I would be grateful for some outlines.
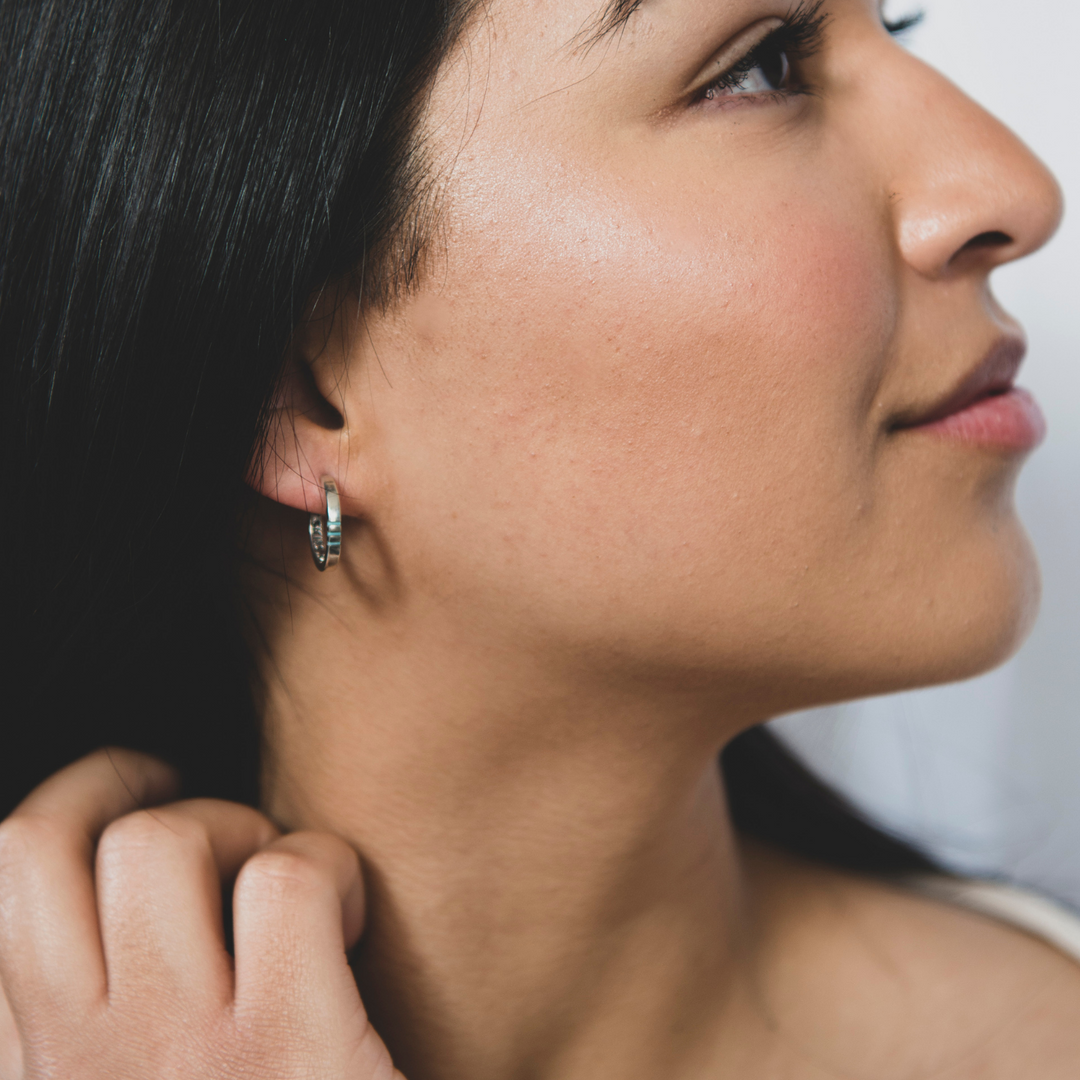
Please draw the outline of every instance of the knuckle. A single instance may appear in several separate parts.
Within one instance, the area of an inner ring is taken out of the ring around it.
[[[357,857],[353,848],[342,838],[331,833],[310,831],[292,835],[302,839],[305,846],[318,853],[326,860],[348,864],[356,861]]]
[[[98,848],[99,859],[107,863],[125,863],[132,859],[141,859],[151,850],[166,849],[174,854],[178,849],[186,851],[200,851],[209,847],[209,840],[205,828],[196,820],[165,810],[157,809],[152,812],[143,810],[126,815],[109,824],[102,834]]]
[[[153,812],[144,812],[141,816],[155,820],[158,827],[157,837],[163,834],[168,837],[170,842],[189,848],[203,849],[212,846],[207,825],[200,819],[188,813],[181,807],[156,808]]]
[[[360,876],[360,863],[358,854],[344,839],[331,833],[310,831],[291,834],[289,839],[295,846],[291,849],[303,851],[320,866],[328,879],[341,881]]]
[[[146,813],[136,812],[117,819],[109,824],[102,833],[98,845],[99,857],[107,859],[122,858],[133,849],[142,850],[156,839],[160,828],[159,824]]]
[[[252,890],[280,897],[305,895],[322,890],[326,885],[326,874],[318,862],[306,854],[294,850],[270,849],[256,854],[249,859],[242,869],[238,886],[245,891]]]

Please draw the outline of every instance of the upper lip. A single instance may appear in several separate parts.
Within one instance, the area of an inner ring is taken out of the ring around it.
[[[1011,389],[1026,353],[1026,344],[1021,337],[1007,336],[998,340],[978,365],[959,381],[953,389],[926,410],[920,410],[915,415],[901,417],[894,427],[900,428],[916,426],[935,422],[969,407],[982,399],[1006,392]]]

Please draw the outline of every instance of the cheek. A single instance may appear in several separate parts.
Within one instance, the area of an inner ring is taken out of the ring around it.
[[[652,619],[667,604],[686,613],[688,601],[765,610],[790,598],[792,581],[835,544],[838,520],[849,523],[868,496],[868,406],[878,383],[895,313],[881,298],[892,295],[879,237],[836,212],[825,199],[774,200],[775,212],[764,217],[760,190],[720,202],[708,193],[677,206],[656,203],[647,192],[621,192],[621,202],[548,191],[511,205],[491,206],[464,224],[453,250],[472,254],[467,264],[451,267],[443,348],[422,361],[425,413],[418,421],[415,483],[424,484],[443,522],[473,533],[455,547],[477,555],[470,572],[509,571],[517,584],[541,567],[545,588],[560,580],[580,598],[586,589],[601,609],[626,605],[628,581]]]

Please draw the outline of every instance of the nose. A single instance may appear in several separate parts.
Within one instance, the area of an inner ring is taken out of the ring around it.
[[[1035,251],[1055,233],[1063,214],[1061,189],[1046,166],[1008,129],[937,72],[905,53],[899,63],[906,65],[901,94],[891,98],[890,187],[898,247],[907,264],[925,278],[938,279],[965,273],[987,273],[997,266]]]

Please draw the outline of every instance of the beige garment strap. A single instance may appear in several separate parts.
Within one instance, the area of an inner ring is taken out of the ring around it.
[[[1044,940],[1080,963],[1080,917],[1059,903],[1017,887],[993,882],[928,874],[904,876],[902,885],[927,897],[977,912],[1015,926]]]

